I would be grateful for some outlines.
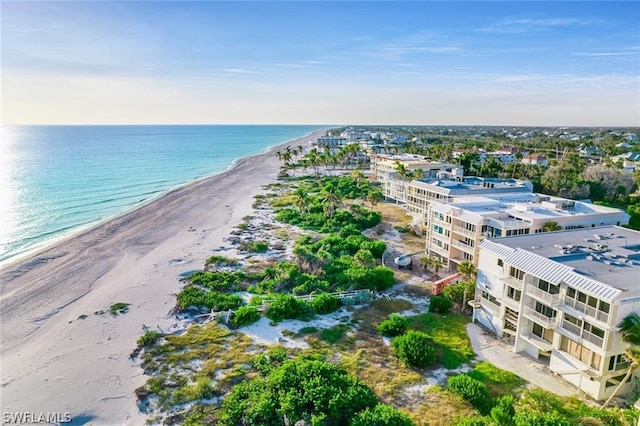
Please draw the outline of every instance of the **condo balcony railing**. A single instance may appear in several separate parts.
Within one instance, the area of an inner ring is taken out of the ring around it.
[[[565,320],[563,320],[561,324],[561,328],[567,331],[573,335],[584,340],[585,340],[599,348],[603,348],[604,342],[604,338],[598,336],[576,325]]]
[[[559,305],[561,301],[561,294],[552,294],[541,289],[533,285],[527,285],[525,290],[526,294],[544,302],[545,303],[551,306]]]
[[[500,306],[497,304],[485,298],[481,298],[481,305],[485,307],[492,311],[493,313],[498,314],[500,313]]]
[[[461,249],[467,252],[473,253],[475,248],[461,241],[457,240],[452,240],[451,243],[453,246]]]
[[[505,296],[499,299],[501,303],[513,310],[518,311],[520,311],[520,301],[517,301],[509,297]]]
[[[522,280],[512,276],[508,275],[509,276],[501,277],[500,279],[501,281],[518,290],[522,290],[523,286],[523,282]]]
[[[435,245],[431,245],[429,248],[430,251],[438,254],[445,257],[449,257],[449,252],[448,250],[441,247]]]
[[[549,317],[537,311],[530,307],[526,306],[524,310],[524,314],[525,316],[539,324],[545,328],[555,328],[558,324],[558,317]]]
[[[472,231],[460,226],[453,225],[452,228],[453,231],[462,235],[473,237],[477,236],[475,231]]]
[[[562,304],[574,310],[585,314],[602,322],[602,323],[609,324],[609,314],[599,310],[595,308],[577,300],[565,296]]]

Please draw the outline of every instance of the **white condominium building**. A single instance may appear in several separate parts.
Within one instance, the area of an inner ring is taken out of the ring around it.
[[[410,185],[410,181],[403,180],[397,173],[397,165],[398,163],[405,167],[407,171],[414,172],[421,169],[424,178],[434,178],[443,176],[462,175],[462,170],[458,165],[433,161],[429,158],[420,155],[404,154],[399,155],[379,154],[370,155],[371,164],[370,166],[372,179],[381,183],[383,192],[386,198],[401,203],[406,203],[407,199],[405,194],[407,189]]]
[[[588,202],[577,201],[527,192],[521,188],[520,192],[500,192],[492,194],[460,196],[448,202],[433,201],[428,204],[426,218],[426,250],[428,254],[441,257],[448,271],[455,270],[455,265],[467,260],[477,265],[478,247],[483,238],[491,238],[542,233],[542,232],[627,224],[630,216],[618,209],[595,205]]]
[[[595,399],[602,400],[609,397],[626,373],[628,364],[623,355],[627,346],[616,327],[630,313],[640,313],[640,232],[615,226],[542,233],[483,240],[479,247],[476,299],[471,303],[474,308],[474,318],[499,336],[508,338],[513,344],[513,352],[525,352],[533,357],[546,359],[550,369]],[[631,391],[631,382],[622,388],[622,393]]]

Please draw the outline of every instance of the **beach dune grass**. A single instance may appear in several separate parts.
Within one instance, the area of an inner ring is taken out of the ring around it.
[[[131,304],[122,302],[118,302],[111,305],[109,309],[109,312],[114,316],[128,312],[128,310],[130,305]]]

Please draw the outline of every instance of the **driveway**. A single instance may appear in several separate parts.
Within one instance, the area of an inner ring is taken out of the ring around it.
[[[578,396],[577,388],[552,373],[546,365],[536,360],[525,353],[516,353],[512,352],[512,346],[505,343],[475,324],[467,324],[467,330],[473,349],[479,360],[485,360],[500,368],[511,372],[521,377],[536,386],[560,396]]]

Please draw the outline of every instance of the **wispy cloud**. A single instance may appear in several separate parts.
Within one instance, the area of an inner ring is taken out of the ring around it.
[[[503,34],[508,33],[512,34],[519,33],[525,33],[535,31],[544,31],[556,28],[578,26],[585,26],[591,24],[589,20],[573,18],[510,18],[499,21],[494,24],[476,29],[477,32]]]

